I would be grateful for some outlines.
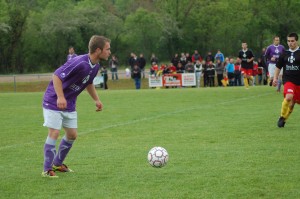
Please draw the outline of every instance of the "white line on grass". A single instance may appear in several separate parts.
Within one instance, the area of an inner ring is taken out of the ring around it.
[[[252,98],[256,98],[265,96],[270,94],[273,92],[268,92],[270,93],[266,93],[249,97],[240,98],[236,98],[232,100],[220,102],[215,104],[201,105],[196,106],[194,107],[176,110],[176,111],[159,114],[156,115],[151,117],[146,117],[136,120],[132,120],[125,122],[104,126],[99,128],[91,129],[87,131],[79,133],[77,134],[82,135],[86,135],[95,132],[112,128],[129,125],[141,122],[159,118],[169,115],[173,115],[174,114],[192,110],[199,109],[207,107],[221,105],[234,103],[239,101],[248,100]],[[0,151],[3,150],[7,149],[16,148],[33,144],[37,143],[41,143],[45,141],[31,141],[31,142],[9,145],[0,147]]]

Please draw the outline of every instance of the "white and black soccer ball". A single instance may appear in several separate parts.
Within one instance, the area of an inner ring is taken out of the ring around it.
[[[160,168],[164,166],[165,166],[168,161],[169,157],[168,152],[162,147],[154,147],[149,151],[148,156],[148,161],[150,165],[156,168]]]

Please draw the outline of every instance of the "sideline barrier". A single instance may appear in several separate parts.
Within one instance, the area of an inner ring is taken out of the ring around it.
[[[184,73],[182,74],[168,74],[160,76],[157,76],[149,75],[149,87],[163,87],[168,86],[172,87],[174,86],[178,87],[185,86],[196,86],[196,77],[195,73]]]

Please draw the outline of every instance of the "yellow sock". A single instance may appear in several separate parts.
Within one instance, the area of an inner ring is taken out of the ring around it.
[[[250,76],[249,78],[252,82],[254,80],[253,76]]]
[[[293,110],[293,107],[292,109],[289,105],[287,113],[283,116],[285,119],[285,121],[288,119]]]
[[[244,79],[244,84],[247,89],[249,86],[248,80],[245,76]]]
[[[281,114],[281,116],[285,118],[286,119],[289,115],[289,103],[285,98],[282,103]]]

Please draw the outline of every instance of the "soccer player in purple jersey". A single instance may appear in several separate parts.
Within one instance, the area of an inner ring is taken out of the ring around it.
[[[110,40],[102,36],[93,35],[89,42],[89,52],[90,53],[78,56],[68,61],[54,72],[53,77],[48,86],[45,92],[43,100],[43,104],[44,126],[48,127],[48,136],[45,142],[44,149],[44,168],[42,174],[43,177],[57,178],[55,171],[64,172],[73,172],[63,162],[71,148],[77,136],[77,122],[76,101],[77,97],[85,88],[94,101],[96,106],[96,111],[101,111],[103,107],[102,103],[99,98],[96,90],[93,84],[93,79],[97,74],[100,67],[99,62],[101,60],[107,60],[111,53],[110,48]],[[65,134],[60,143],[57,153],[56,152],[56,142],[59,136],[60,131],[63,126]]]
[[[77,56],[77,54],[75,54],[75,51],[73,46],[70,46],[69,49],[69,54],[67,56],[67,61]]]
[[[270,79],[269,85],[272,86],[272,82],[273,82],[276,65],[277,62],[280,56],[285,50],[284,46],[282,45],[280,45],[280,38],[277,36],[276,35],[273,39],[273,44],[267,47],[265,54],[268,66],[268,70]],[[281,72],[278,81],[277,87],[277,91],[280,92],[280,90],[282,82],[282,70]]]

